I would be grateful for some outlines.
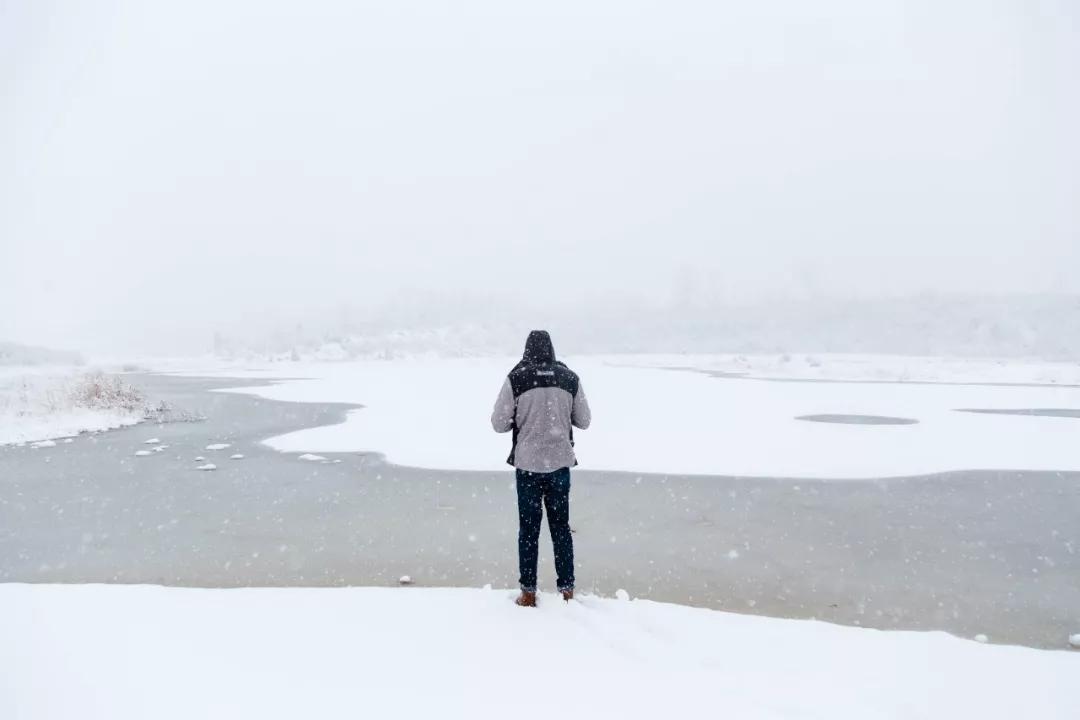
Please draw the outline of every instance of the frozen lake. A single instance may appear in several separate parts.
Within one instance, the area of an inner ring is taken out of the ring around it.
[[[496,471],[432,470],[392,465],[376,453],[318,451],[327,461],[303,459],[259,444],[269,437],[338,422],[350,406],[313,402],[288,402],[210,390],[255,381],[131,375],[153,397],[207,417],[204,422],[140,425],[45,448],[0,447],[0,582],[115,582],[217,587],[252,585],[290,586],[391,585],[407,573],[420,585],[512,587],[516,580],[516,511],[510,469]],[[1080,474],[1069,472],[986,470],[855,482],[799,478],[580,471],[575,471],[572,510],[581,591],[611,595],[621,587],[635,596],[748,613],[823,620],[881,628],[943,629],[967,636],[985,632],[994,641],[1058,648],[1076,628],[1080,570],[1075,526],[1080,513]],[[1066,423],[1080,433],[1080,422],[1072,418],[1007,417],[994,420]],[[554,582],[546,534],[542,544],[541,584]],[[133,455],[155,437],[168,449],[143,457]],[[218,466],[211,473],[194,470],[208,461]],[[891,431],[897,428],[858,427],[856,431]],[[578,442],[587,453],[591,435]]]

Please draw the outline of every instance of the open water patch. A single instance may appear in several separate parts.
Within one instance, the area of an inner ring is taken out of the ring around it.
[[[816,414],[795,417],[799,420],[811,422],[858,425],[907,425],[918,424],[919,420],[910,418],[884,416],[851,414]]]

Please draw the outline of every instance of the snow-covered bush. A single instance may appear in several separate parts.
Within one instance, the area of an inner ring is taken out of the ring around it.
[[[0,375],[0,443],[27,442],[134,424],[144,418],[145,400],[143,392],[119,377],[96,372],[49,374],[24,369],[17,373]]]
[[[142,409],[145,400],[143,392],[116,376],[107,376],[98,370],[81,376],[74,381],[69,389],[69,399],[73,407],[95,410],[121,410],[127,412],[134,412]]]

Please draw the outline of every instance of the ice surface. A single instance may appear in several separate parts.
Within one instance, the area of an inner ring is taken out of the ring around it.
[[[582,468],[642,472],[851,479],[920,474],[977,468],[1080,471],[1080,419],[960,413],[957,408],[1080,407],[1080,388],[899,383],[885,370],[881,382],[795,382],[713,377],[700,371],[645,368],[646,359],[604,358],[567,358],[580,375],[594,411],[593,427],[576,435],[576,450]],[[365,406],[348,412],[345,422],[272,437],[266,443],[277,450],[307,453],[370,451],[384,453],[391,462],[419,467],[458,470],[504,470],[510,436],[493,434],[488,420],[497,391],[514,359],[479,359],[382,361],[296,365],[287,374],[307,378],[260,387],[239,388],[234,391],[285,401],[350,402]],[[859,426],[800,422],[796,417],[825,414],[864,415],[913,418],[918,424]],[[967,379],[1040,377],[1042,371],[1019,363],[990,371],[975,365]],[[651,361],[714,371],[715,359],[662,357]],[[439,428],[435,436],[417,428],[417,397],[440,399],[423,405],[424,428]],[[278,370],[228,371],[246,377],[276,377]],[[944,374],[952,381],[965,377],[956,363]],[[874,376],[872,368],[860,366],[857,375]]]
[[[0,717],[33,720],[76,717],[86,720],[189,720],[226,707],[233,718],[429,717],[477,719],[551,717],[551,701],[562,703],[584,717],[635,719],[714,717],[789,720],[813,717],[834,720],[946,718],[1074,720],[1075,681],[1080,675],[1080,654],[978,644],[936,632],[882,632],[820,623],[747,616],[639,600],[619,602],[584,595],[569,605],[553,594],[541,594],[538,609],[516,608],[509,590],[398,588],[278,588],[211,590],[151,586],[0,584]],[[528,672],[521,672],[520,653],[527,655]]]

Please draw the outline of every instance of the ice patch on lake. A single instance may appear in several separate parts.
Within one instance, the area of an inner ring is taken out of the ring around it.
[[[638,472],[853,479],[914,475],[977,468],[1080,471],[1080,443],[1076,442],[1076,425],[1055,418],[958,413],[956,407],[1080,407],[1080,388],[908,383],[886,380],[870,382],[797,382],[718,377],[701,372],[658,369],[633,364],[651,362],[715,368],[706,358],[567,358],[580,376],[594,413],[593,427],[574,436],[581,469]],[[447,470],[504,470],[511,436],[494,434],[488,420],[499,387],[516,358],[291,364],[287,374],[307,379],[230,390],[275,400],[352,403],[364,406],[347,412],[344,422],[270,438],[265,444],[285,452],[376,452],[397,464]],[[824,414],[919,419],[919,424],[866,426],[805,422],[794,418]],[[417,423],[415,397],[439,398],[424,408],[424,427],[439,427],[437,439],[425,438]],[[1026,378],[1023,363],[986,372],[988,377]],[[228,372],[246,378],[271,378],[286,374],[282,368]]]

